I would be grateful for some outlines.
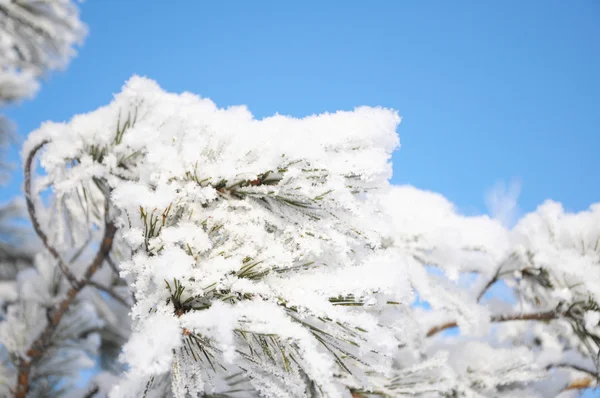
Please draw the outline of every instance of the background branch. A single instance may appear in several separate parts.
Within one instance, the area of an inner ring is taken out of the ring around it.
[[[495,315],[490,318],[490,321],[493,323],[505,322],[510,321],[527,321],[531,320],[540,321],[546,321],[559,318],[563,315],[552,310],[552,311],[534,313],[518,314],[511,314]],[[426,337],[430,337],[440,332],[453,327],[457,327],[458,323],[455,321],[451,321],[437,326],[432,328],[427,332]]]
[[[120,296],[112,289],[108,287],[102,285],[94,281],[89,280],[88,284],[101,291],[106,293],[112,297],[114,299],[124,306],[128,308],[131,306],[125,299]]]
[[[91,278],[102,265],[110,253],[117,228],[109,219],[109,193],[106,194],[105,207],[105,225],[103,238],[96,254],[86,270],[82,280],[78,282],[58,253],[49,243],[47,237],[41,228],[35,214],[35,210],[31,194],[31,167],[35,154],[49,141],[44,141],[36,146],[29,154],[25,163],[25,181],[27,205],[31,220],[35,230],[42,240],[45,246],[58,261],[61,269],[70,281],[72,286],[70,290],[66,293],[66,297],[53,309],[49,315],[46,327],[26,352],[25,357],[20,357],[18,368],[17,385],[15,391],[15,398],[26,398],[29,388],[31,368],[45,353],[51,343],[52,336],[60,321],[71,305],[80,291],[89,283]]]
[[[594,377],[598,377],[599,376],[597,372],[593,370],[588,369],[581,366],[576,365],[567,363],[558,363],[556,364],[552,364],[547,366],[546,369],[549,370],[553,368],[570,368],[577,371],[581,372],[586,373]]]
[[[98,385],[94,385],[82,398],[91,398],[98,393],[100,389]]]

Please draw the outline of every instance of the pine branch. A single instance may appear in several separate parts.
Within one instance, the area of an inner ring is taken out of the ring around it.
[[[89,283],[91,278],[104,262],[110,253],[117,228],[109,219],[109,198],[107,195],[105,203],[105,222],[104,235],[98,251],[87,269],[81,281],[75,281],[63,300],[52,311],[49,315],[46,327],[26,352],[26,356],[19,359],[17,382],[15,393],[15,398],[26,398],[29,388],[29,378],[32,366],[43,356],[51,344],[51,339],[61,320],[70,307],[79,292]],[[68,272],[64,275],[72,275],[54,248],[49,244],[46,236],[41,229],[38,221],[35,217],[35,212],[31,195],[31,164],[35,153],[48,142],[44,141],[36,146],[29,155],[26,162],[26,184],[27,204],[34,227],[48,249],[59,262],[64,273],[63,265]]]
[[[527,321],[531,320],[538,321],[547,321],[559,318],[564,315],[553,310],[551,311],[534,313],[518,314],[511,314],[495,315],[490,318],[491,323],[496,323],[512,321]],[[457,327],[458,323],[454,320],[432,328],[427,332],[426,337],[430,337],[449,328]]]
[[[52,312],[49,317],[49,321],[46,327],[37,339],[33,343],[26,353],[26,358],[21,358],[18,368],[17,386],[15,394],[15,398],[25,398],[29,389],[29,377],[32,365],[43,356],[50,345],[52,336],[63,316],[67,311],[77,295],[89,282],[89,278],[96,272],[110,251],[116,231],[116,227],[111,223],[107,221],[105,225],[105,231],[102,243],[94,259],[87,269],[85,279],[78,285],[72,288],[68,291],[66,296]]]

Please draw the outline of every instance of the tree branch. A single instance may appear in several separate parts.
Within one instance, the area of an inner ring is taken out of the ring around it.
[[[127,301],[117,294],[115,291],[108,287],[106,287],[94,281],[89,280],[88,284],[101,291],[106,293],[112,297],[114,299],[124,306],[128,308],[131,306]]]
[[[496,271],[494,275],[478,295],[477,298],[477,302],[481,301],[484,295],[489,289],[492,286],[499,280],[502,275],[501,271],[505,265],[507,265],[509,262],[517,257],[517,255],[514,251],[513,253],[501,262],[497,267]]]
[[[33,227],[36,233],[41,240],[44,246],[57,261],[59,266],[59,267],[73,288],[77,288],[80,284],[80,283],[54,247],[50,244],[47,236],[41,227],[38,219],[36,213],[35,205],[32,197],[31,176],[31,169],[34,158],[38,151],[50,141],[44,140],[33,148],[28,155],[24,165],[25,169],[25,195],[28,213],[30,217]]]
[[[546,321],[558,318],[564,315],[555,311],[549,311],[545,312],[532,313],[520,314],[511,314],[495,315],[490,318],[491,323],[496,323],[512,321],[527,321],[531,320],[540,321]],[[458,323],[454,320],[432,328],[427,332],[426,337],[430,337],[440,332],[453,327],[457,327]]]
[[[106,261],[109,266],[117,276],[121,276],[120,275],[119,271],[115,263],[112,259],[111,256],[107,256]]]
[[[99,386],[96,384],[81,398],[91,398],[99,392],[100,390]]]
[[[549,370],[553,368],[569,368],[579,372],[585,373],[590,376],[588,376],[577,378],[571,381],[564,389],[565,391],[568,390],[585,389],[593,386],[594,380],[598,380],[600,375],[597,371],[591,370],[581,366],[567,363],[559,363],[557,364],[552,364],[547,366],[545,370]]]
[[[584,373],[586,373],[589,375],[597,378],[599,375],[596,371],[588,369],[584,367],[577,365],[566,363],[559,363],[555,364],[547,365],[546,370],[549,370],[553,368],[570,368],[577,371]]]
[[[26,398],[29,388],[31,366],[43,356],[50,345],[52,336],[62,318],[67,311],[79,292],[89,283],[91,278],[101,266],[110,252],[117,229],[115,225],[109,220],[109,198],[107,194],[105,204],[105,225],[103,238],[96,254],[86,270],[83,278],[80,282],[75,279],[66,265],[53,247],[49,244],[46,236],[41,229],[35,215],[31,193],[31,166],[34,154],[48,142],[46,141],[35,147],[29,155],[26,162],[26,182],[27,204],[34,228],[43,241],[45,246],[59,262],[62,271],[74,278],[71,289],[67,292],[66,296],[52,311],[49,315],[46,327],[26,352],[26,356],[20,358],[18,368],[17,385],[15,391],[15,398]]]
[[[490,279],[490,280],[477,296],[477,302],[480,302],[484,295],[489,289],[489,288],[497,282],[500,274],[500,271],[501,267],[498,267],[498,268],[492,279]]]

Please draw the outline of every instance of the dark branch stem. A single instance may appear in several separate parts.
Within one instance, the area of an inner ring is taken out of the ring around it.
[[[527,321],[531,320],[538,321],[547,321],[559,318],[564,315],[555,311],[547,311],[545,312],[518,314],[513,314],[495,315],[490,318],[491,323],[496,323],[512,321]],[[432,328],[427,332],[426,336],[430,337],[440,332],[450,328],[457,327],[458,325],[456,321],[452,321]]]

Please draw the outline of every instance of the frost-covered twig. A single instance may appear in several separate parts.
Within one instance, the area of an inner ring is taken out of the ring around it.
[[[512,321],[527,321],[531,320],[538,321],[547,321],[559,318],[562,314],[555,311],[545,311],[547,312],[542,312],[519,314],[511,314],[495,315],[490,318],[491,323],[496,323]],[[432,328],[427,332],[426,336],[429,337],[436,335],[438,333],[450,328],[457,327],[458,323],[455,321],[451,321]]]
[[[36,340],[35,340],[27,351],[25,357],[21,357],[18,369],[17,384],[15,391],[15,398],[26,398],[29,388],[29,379],[31,368],[45,353],[51,343],[52,335],[57,328],[63,316],[68,310],[77,295],[89,282],[91,278],[103,263],[109,254],[112,247],[114,237],[117,230],[116,226],[109,219],[108,209],[109,207],[107,196],[105,207],[105,226],[103,239],[97,252],[94,258],[86,270],[83,279],[73,286],[67,293],[65,298],[50,313],[48,317],[48,324]],[[28,205],[33,202],[28,194]],[[30,174],[30,168],[31,162],[28,157],[29,172]],[[32,216],[32,222],[38,222]],[[35,151],[39,150],[43,144],[41,144]]]

